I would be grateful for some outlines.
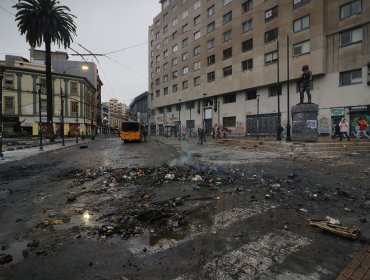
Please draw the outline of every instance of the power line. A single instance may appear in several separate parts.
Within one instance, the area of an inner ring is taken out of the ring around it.
[[[6,9],[0,6],[0,10],[1,9],[13,16],[14,16],[16,15],[12,13]]]

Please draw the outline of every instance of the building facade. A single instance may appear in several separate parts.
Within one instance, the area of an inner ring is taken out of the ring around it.
[[[318,131],[322,135],[329,135],[333,125],[340,117],[346,117],[351,124],[351,132],[355,133],[357,120],[362,117],[370,119],[370,1],[358,0],[340,0],[332,1],[310,0],[161,0],[162,12],[153,19],[153,25],[149,27],[149,89],[150,125],[156,127],[156,132],[160,133],[169,124],[181,124],[181,130],[186,133],[203,126],[208,131],[217,126],[227,127],[235,135],[275,134],[277,123],[286,126],[291,107],[299,102],[299,90],[298,81],[303,65],[309,65],[314,77],[311,93],[313,102],[319,105]]]
[[[21,133],[31,135],[38,135],[40,122],[43,130],[46,130],[46,86],[45,65],[31,63],[24,58],[11,56],[6,56],[6,60],[0,63],[0,70],[3,76],[2,83],[2,108],[3,118],[2,118],[4,134]],[[52,72],[53,108],[53,126],[57,136],[61,136],[61,126],[63,125],[65,135],[73,136],[77,133],[86,135],[94,132],[96,123],[96,88],[85,77],[62,73],[58,73]]]

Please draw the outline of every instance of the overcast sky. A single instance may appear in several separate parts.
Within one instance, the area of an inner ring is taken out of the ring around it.
[[[76,17],[77,34],[71,47],[80,53],[87,53],[78,44],[95,53],[101,53],[105,54],[127,48],[128,49],[110,54],[106,57],[98,57],[99,63],[94,61],[97,65],[100,77],[104,84],[102,90],[102,100],[107,101],[111,98],[116,98],[120,101],[129,105],[133,98],[148,90],[148,28],[152,23],[154,17],[160,13],[161,7],[159,0],[59,0],[60,5],[68,6]],[[4,60],[6,54],[21,55],[29,60],[29,46],[24,37],[20,35],[15,18],[16,10],[12,7],[18,0],[0,0],[0,60]],[[70,60],[82,60],[77,56],[70,56]],[[57,45],[52,45],[52,51],[58,50]],[[73,54],[72,50],[67,50],[68,54]],[[86,60],[91,61],[92,57],[86,57]]]

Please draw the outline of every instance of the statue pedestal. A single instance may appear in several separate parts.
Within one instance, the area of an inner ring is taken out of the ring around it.
[[[302,104],[298,104],[292,107],[291,111],[292,113],[292,135],[291,137],[292,141],[303,142],[318,142],[318,105],[311,103],[304,103]]]

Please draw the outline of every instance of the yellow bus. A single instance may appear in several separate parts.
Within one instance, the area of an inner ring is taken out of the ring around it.
[[[126,121],[122,123],[122,127],[121,129],[120,136],[122,141],[131,142],[137,141],[137,142],[142,140],[143,134],[143,126],[139,123],[141,122],[133,121]]]

